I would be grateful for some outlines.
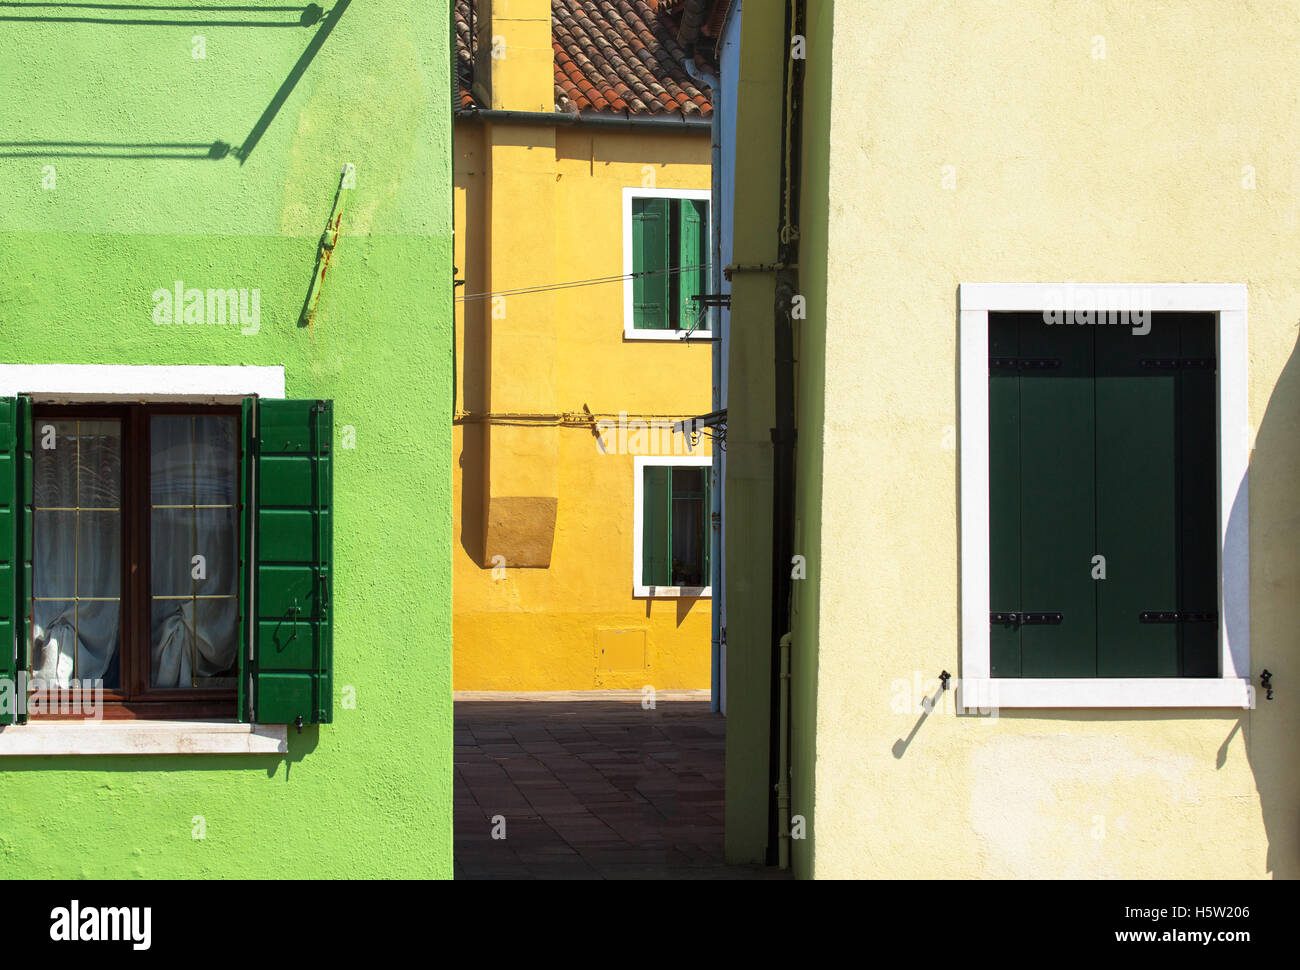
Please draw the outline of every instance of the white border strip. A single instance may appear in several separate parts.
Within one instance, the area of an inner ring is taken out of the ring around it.
[[[285,397],[285,375],[283,366],[181,365],[177,366],[52,364],[44,365],[0,364],[0,397],[28,394],[38,403],[61,403],[126,399],[139,401],[160,400],[228,399],[236,401],[251,395],[276,399]]]
[[[25,725],[0,728],[0,756],[186,754],[283,754],[287,752],[287,725],[252,724],[216,721],[196,722],[149,720],[86,720],[68,721],[34,720]]]
[[[640,584],[641,574],[643,535],[643,490],[644,478],[643,469],[648,466],[702,466],[711,467],[712,459],[707,456],[634,456],[634,506],[632,575],[634,579],[634,597],[651,598],[708,598],[712,596],[711,586],[699,587],[668,587],[648,586]]]
[[[633,198],[662,198],[703,200],[710,203],[709,212],[710,226],[713,218],[711,190],[642,188],[636,187],[623,187],[623,262],[624,288],[624,338],[630,340],[668,340],[689,342],[695,339],[712,338],[712,329],[700,329],[693,331],[687,339],[684,330],[660,330],[636,329],[633,325],[633,294],[634,280],[630,278],[633,272],[632,203]]]
[[[1251,707],[1253,693],[1247,680],[1250,674],[1249,507],[1248,499],[1249,419],[1247,288],[1244,284],[1193,284],[964,283],[959,286],[961,593],[961,673],[969,707],[983,707],[991,700],[1004,707]],[[1153,311],[1214,312],[1218,314],[1220,558],[1220,644],[1221,678],[1083,679],[990,679],[989,564],[988,313],[1002,311],[1037,311],[1059,306],[1122,311],[1138,306]]]

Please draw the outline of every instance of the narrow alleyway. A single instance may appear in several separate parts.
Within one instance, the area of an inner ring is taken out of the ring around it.
[[[604,691],[533,694],[456,693],[455,709],[455,877],[467,879],[785,878],[787,874],[760,866],[727,866],[723,861],[723,814],[725,718],[710,712],[706,691],[659,692],[654,711],[642,709],[640,692]],[[505,838],[493,838],[494,816],[504,818]]]

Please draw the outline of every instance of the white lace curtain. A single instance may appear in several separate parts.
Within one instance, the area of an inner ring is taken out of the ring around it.
[[[232,684],[236,645],[238,556],[236,495],[237,463],[235,420],[229,416],[180,415],[151,418],[151,684],[161,688]],[[34,454],[33,619],[33,677],[60,685],[103,679],[106,688],[120,687],[122,438],[118,420],[37,420]]]

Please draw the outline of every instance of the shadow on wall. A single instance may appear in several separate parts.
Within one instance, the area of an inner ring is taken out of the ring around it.
[[[1295,663],[1300,654],[1300,535],[1300,393],[1300,366],[1295,347],[1279,375],[1258,428],[1250,466],[1250,507],[1261,528],[1251,531],[1251,678],[1256,690],[1256,709],[1245,715],[1234,730],[1243,729],[1246,751],[1255,780],[1268,844],[1266,868],[1276,879],[1300,879],[1300,773],[1295,770],[1296,746],[1300,736],[1300,686],[1300,664]],[[1272,701],[1259,686],[1259,674],[1266,668],[1273,674],[1275,693]],[[1234,503],[1232,518],[1247,515],[1238,498]],[[1225,618],[1231,630],[1234,617]]]
[[[0,141],[0,158],[21,157],[47,158],[62,157],[189,160],[220,160],[232,155],[242,164],[246,161],[353,0],[337,0],[327,14],[319,5],[258,7],[246,6],[166,6],[119,4],[15,2],[0,0],[0,22],[93,24],[116,26],[159,26],[293,28],[317,27],[310,42],[240,145],[233,146],[223,141],[200,142]],[[224,20],[199,18],[223,14],[244,14],[242,18]],[[263,17],[269,13],[283,14],[282,20],[250,19],[249,15]],[[185,12],[199,15],[192,19],[161,19]]]

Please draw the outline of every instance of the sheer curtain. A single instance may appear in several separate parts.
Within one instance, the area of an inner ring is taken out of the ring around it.
[[[233,685],[238,615],[237,451],[236,418],[223,415],[166,415],[150,419],[151,560],[151,685],[161,688]]]
[[[103,679],[106,688],[119,687],[121,520],[121,426],[117,420],[36,420],[33,479],[33,678],[67,688],[74,679],[85,681]]]

